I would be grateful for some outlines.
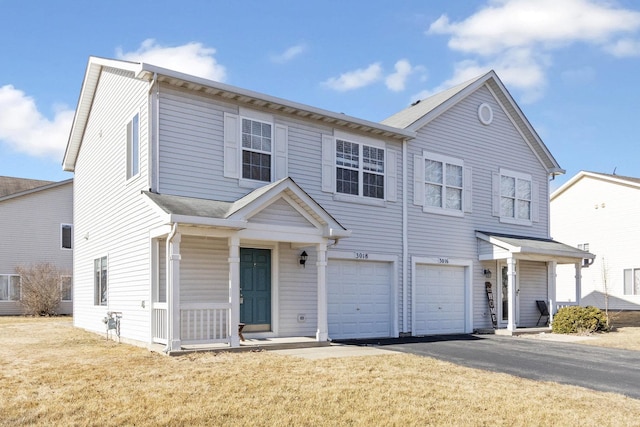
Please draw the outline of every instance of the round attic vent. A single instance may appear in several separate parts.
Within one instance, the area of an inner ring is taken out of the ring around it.
[[[493,113],[492,109],[490,105],[486,103],[483,103],[479,105],[478,110],[478,117],[481,123],[485,125],[488,125],[492,123],[493,117]]]

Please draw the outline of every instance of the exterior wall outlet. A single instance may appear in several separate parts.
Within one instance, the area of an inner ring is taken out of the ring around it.
[[[306,320],[306,315],[304,314],[298,314],[297,317],[297,321],[300,323],[304,323]]]

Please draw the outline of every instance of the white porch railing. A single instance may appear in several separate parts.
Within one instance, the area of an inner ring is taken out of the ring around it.
[[[556,301],[556,312],[561,308],[569,306],[575,306],[580,305],[576,302],[568,301]]]
[[[181,323],[181,341],[185,344],[229,343],[230,338],[228,331],[231,303],[191,303],[181,305],[180,315]]]
[[[152,328],[153,342],[163,344],[167,344],[168,336],[168,320],[167,303],[162,303],[155,302],[153,305],[153,311]]]
[[[228,327],[231,307],[230,303],[190,303],[192,304],[181,304],[180,317],[181,330],[180,333],[181,341],[185,344],[229,343]],[[167,344],[168,340],[168,316],[167,303],[154,303],[152,325],[153,342],[163,344]]]

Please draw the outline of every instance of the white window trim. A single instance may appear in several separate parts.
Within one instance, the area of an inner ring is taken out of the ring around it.
[[[624,268],[623,271],[623,290],[622,294],[625,296],[640,296],[640,293],[635,293],[635,272],[640,269],[640,268]],[[625,272],[630,270],[631,274],[631,293],[626,293],[626,284],[627,286]]]
[[[388,192],[387,185],[387,179],[389,166],[388,163],[388,151],[384,142],[362,136],[350,134],[336,130],[333,137],[334,179],[336,182],[337,171],[338,167],[337,162],[337,141],[341,140],[346,142],[358,144],[359,148],[358,187],[358,195],[337,192],[336,184],[334,181],[334,200],[351,202],[377,206],[386,206],[386,202]],[[372,174],[381,175],[383,176],[384,193],[382,198],[369,197],[363,195],[364,189],[364,174],[363,149],[363,145],[382,150],[384,157],[384,171],[382,174],[371,171]]]
[[[11,299],[10,298],[10,297],[12,293],[9,288],[7,289],[8,293],[7,292],[8,299],[4,300],[0,300],[0,303],[13,303],[18,302],[22,300],[22,291],[21,280],[21,276],[16,274],[0,274],[0,276],[5,276],[9,278],[12,277],[18,277],[19,279],[19,293],[18,298],[17,300]],[[10,278],[8,281],[8,286],[12,285],[11,284]]]
[[[68,251],[73,250],[73,239],[74,235],[73,230],[73,225],[71,224],[65,223],[61,223],[60,226],[60,249]],[[70,241],[71,247],[67,248],[66,249],[63,245],[63,230],[66,226],[70,227],[71,231]]]
[[[95,307],[109,307],[109,290],[110,272],[109,274],[110,266],[110,260],[108,255],[104,255],[97,258],[93,258],[92,263],[93,263],[92,270],[93,276],[94,302]],[[106,300],[104,304],[100,301],[100,296],[97,292],[95,278],[95,260],[101,260],[106,257],[107,271],[107,291]]]
[[[498,207],[500,218],[500,222],[503,223],[519,225],[527,225],[529,226],[533,224],[534,194],[534,183],[531,175],[506,169],[500,168],[499,173],[498,201],[499,205]],[[502,197],[501,186],[501,180],[502,176],[512,177],[516,179],[516,193],[514,211],[514,218],[502,216],[502,208],[501,201]],[[517,201],[519,200],[517,196],[517,179],[530,181],[531,190],[530,209],[529,215],[531,217],[527,220],[517,218],[518,215],[517,210]]]
[[[136,111],[128,120],[125,126],[126,140],[126,180],[129,181],[134,179],[140,175],[141,171],[141,152],[140,111]],[[133,121],[136,117],[137,115],[137,150],[137,169],[136,174],[132,173],[133,167],[133,152],[132,139],[130,139],[129,126],[130,124],[133,129]]]
[[[450,164],[462,167],[462,177],[463,183],[461,197],[461,210],[449,209],[444,206],[441,207],[437,207],[427,206],[426,195],[426,191],[424,187],[426,183],[426,177],[422,183],[422,190],[424,194],[423,199],[423,212],[458,217],[464,217],[467,208],[465,205],[467,202],[465,196],[465,191],[470,183],[466,182],[464,161],[453,157],[431,152],[423,151],[422,156],[422,167],[425,168],[424,164],[427,159],[444,163],[443,164],[443,178],[446,173],[446,164]],[[443,189],[446,188],[446,184],[442,183]],[[445,199],[443,194],[442,200],[444,205]],[[423,173],[424,178],[425,173]]]

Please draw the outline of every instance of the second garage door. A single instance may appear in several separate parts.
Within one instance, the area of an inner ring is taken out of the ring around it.
[[[415,269],[414,288],[414,328],[413,335],[426,335],[460,333],[465,333],[465,266],[452,266],[417,264]]]
[[[384,262],[341,260],[330,260],[328,264],[327,288],[328,292],[328,318],[329,336],[333,339],[391,337],[392,312],[391,308],[392,296],[391,290],[392,278],[391,269],[392,263]]]

